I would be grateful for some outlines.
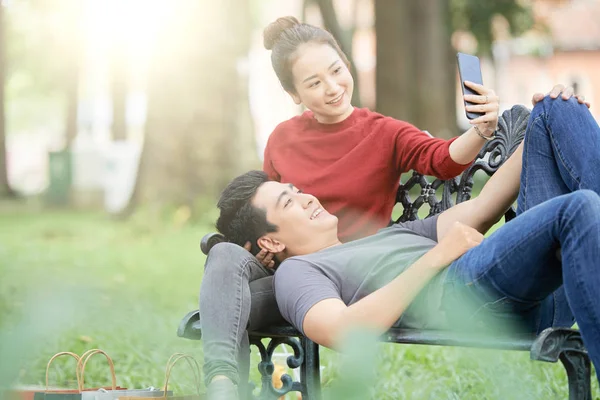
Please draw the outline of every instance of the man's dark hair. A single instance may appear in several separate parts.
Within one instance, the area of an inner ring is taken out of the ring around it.
[[[246,242],[250,242],[252,246],[251,253],[255,255],[260,251],[257,243],[257,239],[268,233],[277,231],[277,227],[266,220],[266,210],[252,206],[252,201],[259,187],[264,183],[269,181],[267,174],[262,171],[253,170],[237,177],[231,181],[223,191],[217,204],[220,211],[220,215],[216,223],[216,227],[219,232],[224,235],[227,241],[243,246]]]

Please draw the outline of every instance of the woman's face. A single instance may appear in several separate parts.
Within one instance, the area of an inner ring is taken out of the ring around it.
[[[313,112],[317,121],[328,124],[340,122],[347,118],[354,111],[351,102],[354,82],[349,70],[334,48],[326,44],[307,43],[297,49],[297,58],[292,67],[296,93],[289,93],[297,104],[303,104]]]

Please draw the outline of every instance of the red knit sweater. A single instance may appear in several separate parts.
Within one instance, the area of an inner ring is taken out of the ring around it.
[[[316,196],[327,210],[339,218],[339,240],[346,241],[372,234],[389,223],[401,174],[413,169],[421,173],[447,179],[459,174],[469,165],[460,165],[453,161],[449,154],[449,146],[453,139],[449,141],[432,137],[410,124],[364,109],[357,109],[346,120],[335,124],[322,124],[316,121],[310,111],[279,124],[271,135],[266,146],[263,168],[272,179],[286,183],[292,183],[304,192]]]

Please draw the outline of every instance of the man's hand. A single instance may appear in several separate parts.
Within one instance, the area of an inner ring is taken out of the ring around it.
[[[561,84],[556,84],[548,94],[553,100],[561,96],[563,100],[567,100],[574,96],[580,104],[585,104],[590,109],[591,104],[585,101],[585,97],[580,95],[574,94],[574,89],[571,87],[566,87]],[[535,106],[539,102],[543,100],[546,95],[539,93],[535,93],[532,98],[532,105]]]
[[[257,260],[264,266],[271,269],[274,268],[275,263],[273,259],[274,258],[274,254],[267,251],[263,249],[261,249],[261,250],[256,256]],[[244,247],[247,251],[251,251],[251,243],[247,241]]]
[[[440,259],[439,265],[445,267],[460,257],[472,248],[477,246],[483,241],[484,237],[480,232],[473,228],[460,222],[455,221],[444,235],[436,247],[436,251]]]

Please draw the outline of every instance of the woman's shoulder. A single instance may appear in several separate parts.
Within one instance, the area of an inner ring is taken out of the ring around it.
[[[312,118],[313,113],[309,110],[307,110],[302,113],[291,118],[283,121],[278,124],[274,129],[271,134],[269,138],[270,141],[276,140],[287,133],[292,132],[297,132],[301,131]]]
[[[412,127],[415,127],[408,122],[394,118],[394,117],[384,115],[380,113],[370,110],[367,108],[358,108],[355,110],[359,112],[359,116],[364,122],[368,122],[368,126],[372,129],[382,130],[387,131],[396,131]]]

